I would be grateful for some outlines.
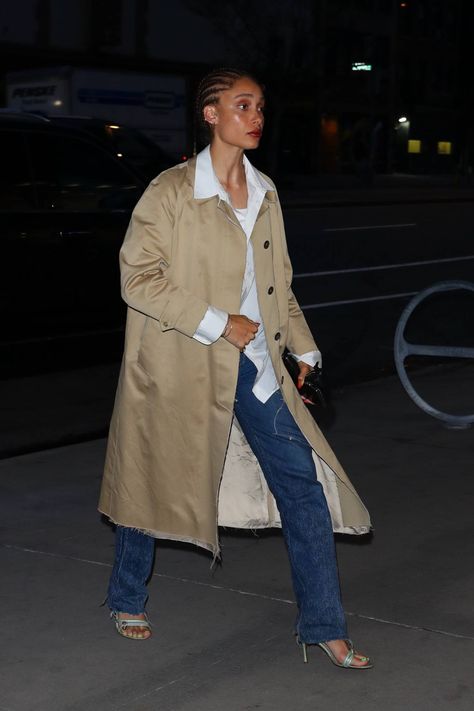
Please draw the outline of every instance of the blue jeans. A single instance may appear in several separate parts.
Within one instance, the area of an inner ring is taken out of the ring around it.
[[[261,467],[271,491],[275,497],[282,521],[282,529],[288,552],[295,596],[298,606],[296,631],[301,641],[312,643],[347,637],[345,618],[341,602],[333,532],[326,500],[321,485],[317,480],[311,449],[285,404],[280,391],[275,392],[264,404],[251,393],[257,369],[243,353],[240,359],[239,374],[234,409],[235,415]],[[108,600],[111,609],[136,614],[143,611],[147,597],[146,582],[150,574],[153,557],[154,539],[128,528],[117,527],[116,558],[109,586]]]

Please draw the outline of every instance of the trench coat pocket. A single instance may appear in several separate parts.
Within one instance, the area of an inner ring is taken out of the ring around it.
[[[150,343],[153,338],[152,331],[154,326],[153,321],[150,317],[145,317],[145,321],[143,327],[137,352],[136,362],[138,367],[150,378],[152,377],[151,372],[150,350],[154,350],[156,351]]]

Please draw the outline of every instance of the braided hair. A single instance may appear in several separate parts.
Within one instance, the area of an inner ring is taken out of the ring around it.
[[[195,105],[195,122],[197,137],[204,139],[209,139],[211,135],[211,128],[204,118],[203,112],[205,107],[209,105],[216,105],[219,101],[219,95],[224,91],[230,89],[240,78],[248,78],[254,81],[261,86],[260,82],[247,71],[241,69],[229,68],[220,68],[212,71],[203,77],[200,82],[197,89]]]

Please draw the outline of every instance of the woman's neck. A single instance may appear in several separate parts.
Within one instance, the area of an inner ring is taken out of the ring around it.
[[[219,181],[226,191],[230,193],[236,190],[242,189],[246,184],[246,179],[245,170],[243,162],[243,149],[232,146],[228,146],[212,142],[210,148],[210,154],[214,171]]]

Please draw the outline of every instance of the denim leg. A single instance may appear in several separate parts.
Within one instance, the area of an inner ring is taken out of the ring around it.
[[[151,574],[155,547],[155,539],[134,529],[128,527],[116,526],[116,535],[115,559],[109,583],[107,600],[110,610],[132,614],[141,614],[144,610],[146,601],[148,596],[146,588],[146,584]]]
[[[300,640],[309,643],[314,643],[347,637],[346,622],[341,602],[334,539],[330,517],[322,486],[317,480],[311,447],[305,439],[284,402],[280,390],[273,394],[266,403],[261,403],[251,392],[257,370],[249,359],[242,355],[234,411],[241,427],[262,469],[270,489],[275,497],[282,521],[282,529],[289,555],[294,589],[299,611],[296,629]]]

